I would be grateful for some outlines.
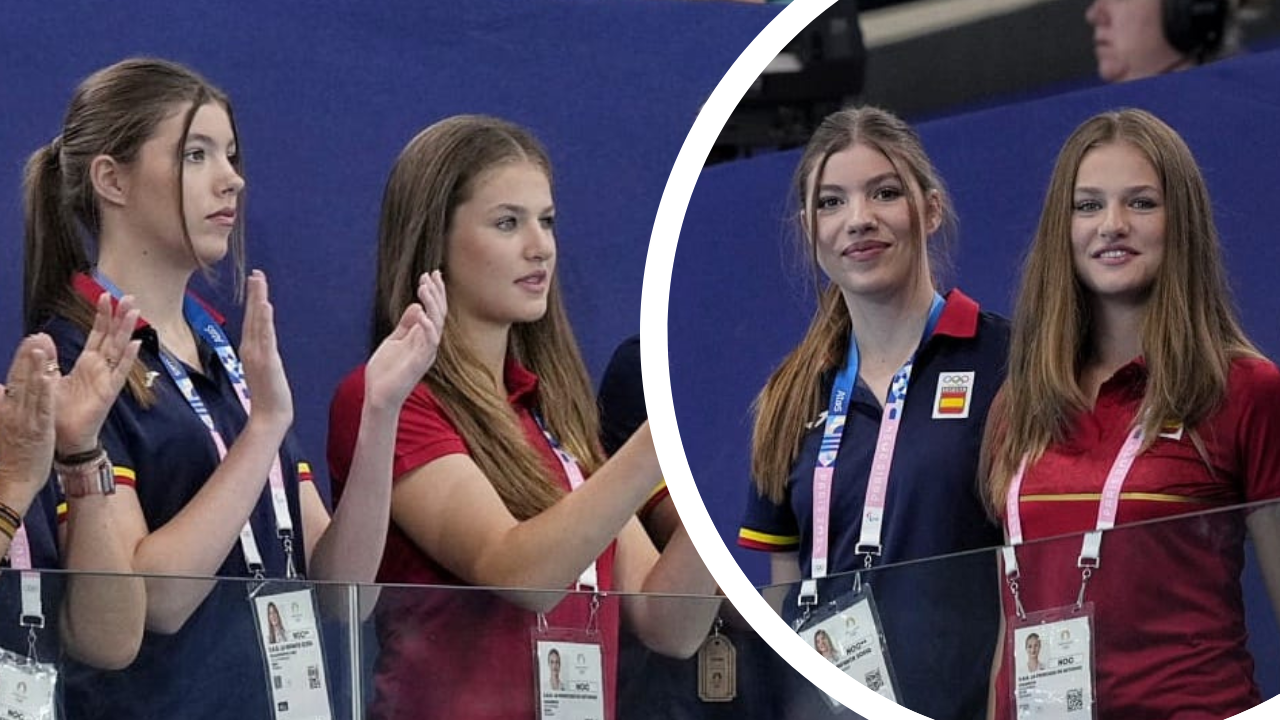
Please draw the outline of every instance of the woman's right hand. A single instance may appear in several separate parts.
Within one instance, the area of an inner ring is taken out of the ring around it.
[[[22,503],[22,507],[14,507],[21,515],[47,481],[51,468],[55,441],[55,387],[59,376],[56,358],[56,350],[50,337],[42,333],[23,339],[8,371],[6,383],[0,388],[0,488],[6,496]]]
[[[57,383],[57,403],[56,424],[58,453],[65,456],[90,450],[97,446],[100,429],[125,382],[136,359],[140,342],[131,338],[139,316],[132,296],[125,295],[114,308],[109,294],[103,293],[98,299],[94,323],[83,349],[71,372]]]
[[[267,278],[261,270],[254,270],[248,278],[245,313],[239,354],[246,383],[249,389],[252,403],[249,419],[269,422],[287,429],[293,422],[293,406],[291,393],[278,349],[273,316],[273,308],[269,301]]]

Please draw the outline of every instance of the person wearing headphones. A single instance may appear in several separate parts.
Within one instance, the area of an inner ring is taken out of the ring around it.
[[[1122,82],[1185,69],[1217,60],[1240,52],[1241,22],[1260,14],[1262,0],[1091,0],[1084,17],[1093,28],[1093,39],[1099,77],[1105,82]]]

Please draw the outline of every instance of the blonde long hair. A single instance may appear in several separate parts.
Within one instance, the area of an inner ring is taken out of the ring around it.
[[[759,493],[776,503],[783,501],[790,469],[798,455],[808,422],[825,406],[821,377],[846,359],[852,323],[838,286],[829,283],[819,292],[817,310],[801,343],[788,354],[756,399],[752,444],[752,476]],[[925,197],[934,196],[943,222],[942,240],[949,237],[956,224],[944,183],[931,163],[915,130],[893,114],[874,106],[843,109],[827,116],[815,131],[805,149],[793,180],[793,203],[797,208],[796,216],[814,278],[821,285],[812,230],[816,223],[816,207],[813,202],[829,157],[860,143],[884,154],[904,183],[911,217],[911,231],[917,247],[922,245],[927,226]],[[945,242],[930,243],[929,254],[919,257],[934,271],[946,264]]]
[[[380,223],[372,341],[374,347],[393,330],[403,310],[415,301],[417,278],[424,272],[443,267],[447,241],[456,209],[468,199],[477,179],[498,166],[526,161],[540,168],[551,182],[551,164],[544,149],[528,131],[507,121],[479,115],[464,115],[447,118],[421,131],[402,151],[385,186]],[[447,317],[437,359],[424,380],[468,445],[469,451],[514,516],[525,520],[553,505],[564,493],[535,449],[526,441],[518,418],[460,333],[453,315]],[[585,473],[593,472],[604,460],[599,444],[599,418],[588,375],[569,324],[557,273],[552,276],[545,315],[536,321],[512,325],[508,353],[539,377],[539,409],[552,434],[576,457]]]
[[[1089,349],[1092,321],[1088,292],[1076,274],[1071,245],[1075,179],[1084,156],[1096,147],[1123,142],[1140,151],[1155,169],[1163,190],[1166,215],[1164,256],[1146,304],[1142,329],[1142,350],[1149,378],[1138,414],[1149,445],[1166,422],[1177,421],[1192,430],[1224,399],[1232,359],[1261,356],[1241,328],[1234,310],[1206,185],[1189,147],[1173,129],[1150,113],[1132,108],[1095,115],[1077,128],[1067,140],[1056,159],[1038,228],[1026,258],[1014,315],[1008,376],[989,417],[981,475],[986,478],[984,495],[993,514],[1002,514],[1009,484],[1023,458],[1037,459],[1051,442],[1064,441],[1072,416],[1090,407],[1077,378]]]

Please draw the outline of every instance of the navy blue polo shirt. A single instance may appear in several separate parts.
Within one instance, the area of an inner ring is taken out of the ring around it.
[[[220,582],[175,635],[146,632],[137,661],[123,671],[103,671],[69,662],[67,702],[69,716],[80,718],[271,718],[267,673],[244,581]],[[101,440],[110,455],[118,483],[134,488],[149,529],[153,531],[173,519],[204,485],[219,465],[219,454],[206,428],[163,367],[155,330],[141,320],[133,336],[142,340],[138,361],[153,374],[154,405],[144,409],[126,388],[114,405],[101,432]],[[197,336],[201,368],[185,368],[229,447],[248,421],[234,388],[214,350]],[[310,480],[310,470],[291,433],[281,447],[280,458],[294,531],[295,563],[300,573],[305,567],[298,482]],[[250,519],[268,577],[285,577],[285,555],[277,534],[266,481]],[[67,319],[55,317],[45,329],[55,341],[63,371],[68,373],[82,349],[86,334]],[[250,578],[240,545],[237,541],[215,574],[222,578]],[[92,303],[102,289],[88,276],[76,276],[76,289]]]
[[[917,352],[890,473],[878,566],[1002,544],[1002,530],[987,517],[975,478],[986,414],[1005,374],[1009,337],[1008,321],[986,312],[958,290],[952,290],[935,329]],[[998,628],[999,600],[994,552],[967,557],[920,563],[869,574],[899,684],[899,702],[931,718],[979,718],[984,715],[991,656]],[[835,466],[830,513],[829,575],[861,569],[864,559],[856,554],[870,469],[882,413],[882,402],[860,381],[856,386]],[[824,427],[818,421],[804,438],[781,505],[760,496],[752,484],[738,544],[763,551],[798,552],[802,575],[811,573],[813,472]],[[833,577],[819,585],[820,600],[830,601],[849,589],[853,577]],[[794,586],[783,608],[788,622],[798,615]],[[973,373],[968,393],[955,378],[963,373]],[[829,395],[835,372],[823,378],[823,399]]]

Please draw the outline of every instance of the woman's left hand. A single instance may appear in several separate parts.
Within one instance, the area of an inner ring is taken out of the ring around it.
[[[57,383],[57,451],[63,456],[90,450],[96,446],[101,426],[127,379],[138,353],[140,342],[131,338],[140,312],[133,306],[133,297],[126,295],[113,308],[110,295],[104,292],[98,299],[94,323],[84,347],[71,372]]]
[[[5,384],[0,387],[0,487],[10,505],[21,514],[44,485],[50,472],[54,449],[54,425],[55,385],[58,375],[55,350],[52,340],[45,334],[26,337],[20,345],[8,372]]]
[[[376,407],[398,407],[435,362],[443,332],[447,310],[446,290],[439,270],[421,275],[417,291],[418,303],[413,303],[404,311],[397,326],[387,338],[382,341],[366,365],[366,396]]]

